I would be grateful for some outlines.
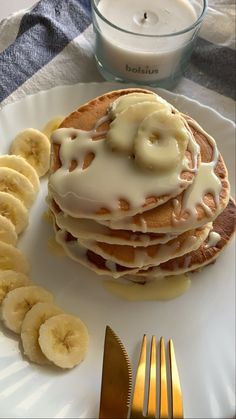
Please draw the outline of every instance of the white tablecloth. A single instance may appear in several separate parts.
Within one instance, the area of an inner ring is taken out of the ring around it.
[[[32,9],[20,11],[5,19],[0,24],[0,108],[27,95],[59,85],[103,80],[96,67],[93,54],[94,48],[94,36],[91,21],[90,0],[41,0]],[[174,90],[178,93],[183,94],[213,108],[228,118],[235,120],[235,40],[235,6],[233,0],[212,0],[198,38],[196,47],[193,53],[189,67],[184,76]]]

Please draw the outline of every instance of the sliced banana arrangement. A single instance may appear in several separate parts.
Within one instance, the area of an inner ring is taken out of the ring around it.
[[[43,132],[30,128],[19,133],[13,141],[10,149],[11,155],[0,155],[0,303],[1,317],[6,327],[12,331],[20,335],[24,353],[31,361],[41,365],[48,364],[64,368],[71,368],[80,363],[85,357],[88,346],[88,331],[83,322],[77,317],[64,313],[62,309],[55,305],[53,295],[47,290],[34,284],[29,277],[29,264],[23,252],[16,247],[18,235],[24,231],[28,224],[29,216],[28,211],[35,199],[40,187],[39,177],[45,175],[49,169],[50,147],[50,137],[52,132],[58,128],[64,118],[59,117],[52,120],[44,127]]]
[[[20,200],[27,208],[31,207],[36,197],[36,193],[31,183],[25,176],[13,169],[6,167],[0,167],[0,191],[6,192],[14,196]]]
[[[33,166],[37,173],[39,177],[45,175],[49,169],[50,151],[50,143],[47,136],[40,131],[32,128],[28,128],[18,134],[12,142],[10,150],[11,154],[19,155],[25,158],[26,161]]]
[[[17,237],[16,230],[11,220],[5,216],[0,214],[0,242],[4,242],[11,245],[15,246],[17,241]]]
[[[87,329],[83,322],[77,317],[66,314],[60,314],[50,318],[43,324],[41,326],[39,330],[39,344],[42,351],[46,357],[56,365],[62,368],[71,368],[75,365],[79,364],[84,358],[87,352],[89,338]]]
[[[30,285],[32,283],[29,277],[24,274],[23,273],[11,270],[0,270],[0,305],[5,297],[6,297],[7,293],[17,288],[22,287]]]
[[[17,235],[24,231],[28,224],[28,220],[29,218],[27,209],[23,203],[17,198],[9,193],[0,191],[0,215],[1,215],[7,218],[11,221],[15,228],[16,233]]]
[[[0,270],[0,295],[1,317],[6,327],[12,331],[20,335],[24,353],[31,361],[41,365],[50,364],[69,369],[77,365],[85,358],[88,348],[89,337],[87,328],[80,318],[66,313],[54,303],[53,295],[47,290],[42,287],[33,284],[29,277],[16,271],[10,270]]]
[[[25,176],[31,183],[36,193],[37,192],[38,192],[40,185],[39,179],[38,175],[36,171],[23,157],[15,155],[3,155],[1,156],[0,157],[0,167],[7,167],[13,169],[18,172]]]
[[[52,303],[40,302],[32,307],[27,313],[24,318],[21,329],[21,339],[25,355],[32,361],[42,365],[50,363],[49,359],[43,353],[39,344],[39,332],[40,328],[45,322],[47,320],[52,317],[62,313],[62,310]]]
[[[36,303],[41,302],[53,302],[53,295],[43,288],[38,286],[32,285],[33,286],[28,286],[17,288],[9,292],[4,299],[2,303],[2,319],[5,324],[7,328],[16,333],[20,333],[21,329],[22,323],[26,314]]]
[[[0,242],[0,270],[15,270],[19,272],[25,273],[25,274],[29,272],[29,264],[24,254],[17,248],[9,244],[3,243],[5,242]]]
[[[50,142],[48,138],[44,133],[32,128],[28,128],[18,134],[12,142],[10,149],[11,155],[8,154],[0,156],[0,240],[8,244],[15,246],[17,241],[17,236],[24,231],[28,224],[28,211],[34,202],[40,186],[39,177],[44,175],[48,171],[50,155]],[[46,125],[53,130],[52,122]],[[56,127],[54,122],[53,126]]]

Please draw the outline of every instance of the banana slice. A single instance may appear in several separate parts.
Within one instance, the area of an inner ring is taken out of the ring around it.
[[[21,336],[24,352],[29,359],[34,362],[40,364],[49,364],[49,361],[42,352],[38,342],[39,336],[39,331],[40,327],[44,322],[50,318],[64,312],[61,309],[54,305],[50,303],[37,303],[26,314],[22,324],[21,331]]]
[[[32,205],[36,197],[36,193],[30,181],[23,175],[13,169],[6,167],[0,167],[0,191],[6,192],[14,196],[22,201],[24,205],[28,208]]]
[[[28,223],[28,212],[26,208],[22,202],[17,198],[10,194],[5,192],[0,192],[0,214],[4,216],[10,220],[13,224],[15,227],[16,233],[19,234],[27,227]]]
[[[0,242],[0,270],[16,270],[17,272],[28,273],[29,271],[29,264],[24,254],[17,248],[11,245],[7,244],[3,242]]]
[[[4,216],[0,214],[0,241],[15,246],[17,241],[17,236],[15,228],[13,224],[9,219]]]
[[[174,168],[183,157],[185,151],[189,140],[189,133],[186,128],[180,115],[178,114],[173,114],[165,110],[160,110],[147,116],[141,123],[137,132],[137,134],[134,140],[134,147],[135,161],[142,166],[151,169],[158,170],[162,170]]]
[[[49,168],[50,152],[50,143],[46,135],[38,130],[31,128],[29,128],[19,133],[13,141],[10,150],[12,154],[19,155],[25,158],[27,162],[31,164],[36,171],[39,177],[43,176],[47,172]]]
[[[53,302],[53,298],[52,294],[45,289],[41,287],[37,286],[26,286],[24,287],[17,288],[9,292],[5,298],[2,303],[2,318],[7,328],[19,334],[21,330],[22,323],[27,312],[36,304],[40,302],[46,302],[50,303]]]
[[[1,304],[7,293],[13,290],[14,289],[24,286],[30,285],[31,281],[28,276],[20,272],[18,272],[11,270],[0,270],[0,304]]]
[[[0,156],[0,167],[8,167],[15,170],[23,175],[30,181],[34,188],[35,192],[38,192],[40,184],[38,175],[34,168],[26,161],[23,157],[14,155],[4,155]]]
[[[56,365],[62,368],[71,368],[80,363],[84,359],[87,352],[89,338],[87,329],[83,322],[78,318],[74,316],[66,314],[60,314],[49,319],[39,328],[39,344],[45,356]]]
[[[124,95],[121,96],[113,102],[111,106],[110,113],[111,117],[114,118],[120,113],[124,110],[128,108],[129,106],[144,102],[158,102],[171,111],[171,105],[166,101],[155,93],[142,93],[134,92],[136,93],[131,93]]]
[[[50,138],[53,132],[58,129],[61,124],[65,118],[66,117],[59,116],[54,118],[47,123],[42,130],[42,131],[48,138],[50,141]]]
[[[140,124],[144,119],[146,117],[154,112],[159,110],[165,108],[165,105],[156,101],[150,102],[145,102],[139,103],[126,107],[122,112],[118,113],[117,117],[111,123],[108,131],[107,136],[108,143],[113,150],[117,150],[125,153],[129,155],[133,155],[134,143],[134,139]]]

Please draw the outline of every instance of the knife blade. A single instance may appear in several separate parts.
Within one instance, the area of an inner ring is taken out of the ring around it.
[[[99,419],[127,419],[128,411],[130,401],[132,381],[132,372],[129,359],[126,351],[120,339],[111,328],[107,325],[105,335],[102,377],[101,393],[100,398],[100,406]]]

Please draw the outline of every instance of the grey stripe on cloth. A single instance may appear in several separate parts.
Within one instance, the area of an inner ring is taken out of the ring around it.
[[[236,58],[235,51],[229,48],[214,44],[198,36],[196,45],[191,58],[189,66],[184,75],[187,78],[210,89],[235,100],[236,96]]]
[[[17,36],[22,18],[27,11],[29,9],[21,9],[20,11],[15,13],[0,21],[0,54],[10,45],[14,42]]]
[[[22,19],[17,37],[14,43],[4,50],[0,55],[0,102],[4,99],[46,64],[50,61],[73,39],[90,25],[91,19],[90,0],[41,0],[30,12],[25,14]]]

